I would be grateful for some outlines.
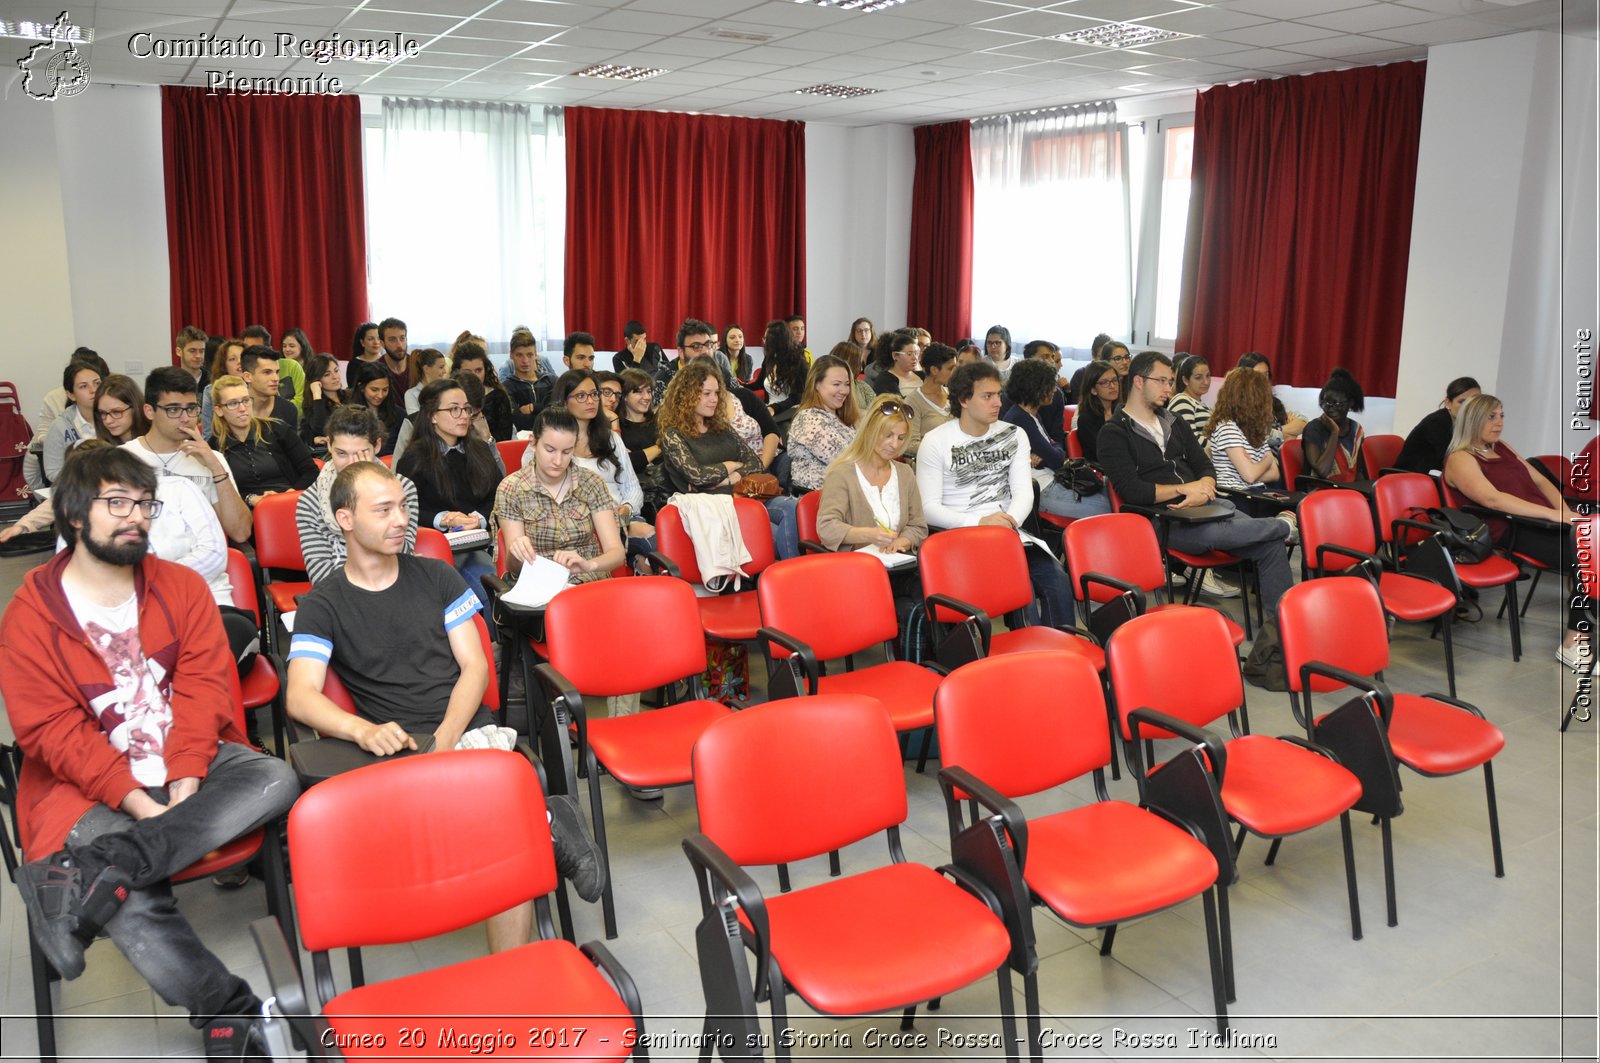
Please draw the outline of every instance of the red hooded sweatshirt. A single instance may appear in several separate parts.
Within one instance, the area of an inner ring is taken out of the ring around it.
[[[140,788],[125,754],[114,748],[89,704],[114,686],[108,669],[83,632],[62,589],[62,574],[73,553],[69,550],[30,572],[0,621],[0,687],[14,734],[26,757],[17,789],[21,839],[27,860],[41,859],[62,848],[68,833],[84,812],[97,803],[117,809],[132,790]],[[148,557],[134,571],[141,644],[147,658],[161,665],[166,677],[161,686],[174,714],[163,752],[169,780],[205,777],[220,741],[247,742],[235,719],[236,673],[217,607],[204,578],[184,566]]]

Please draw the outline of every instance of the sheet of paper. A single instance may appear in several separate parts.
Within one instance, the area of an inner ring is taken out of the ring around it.
[[[558,593],[567,586],[571,574],[567,569],[541,554],[531,562],[523,565],[517,580],[510,592],[502,596],[501,600],[511,606],[523,608],[542,608]]]
[[[878,558],[888,568],[895,568],[915,563],[914,555],[898,552],[889,552],[870,545],[862,548],[857,552],[865,553]]]
[[[297,614],[297,610],[280,614],[279,618],[285,629],[288,633],[292,634],[294,630],[294,625]]]

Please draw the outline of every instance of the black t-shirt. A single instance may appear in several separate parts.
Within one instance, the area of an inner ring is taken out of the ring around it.
[[[348,689],[362,717],[379,723],[398,722],[409,732],[432,732],[444,718],[459,671],[447,634],[460,624],[470,624],[482,606],[454,567],[432,559],[400,555],[398,577],[390,587],[377,593],[353,586],[341,566],[300,600],[288,660],[302,657],[328,663]],[[488,710],[482,708],[465,729],[470,730],[492,723]]]

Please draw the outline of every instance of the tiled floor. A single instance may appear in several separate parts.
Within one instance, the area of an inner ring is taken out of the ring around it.
[[[1225,1049],[1192,1046],[1190,1029],[1211,1030],[1202,916],[1197,902],[1121,928],[1112,957],[1099,956],[1096,937],[1036,913],[1043,1009],[1056,1056],[1172,1059],[1211,1056],[1337,1059],[1596,1059],[1597,727],[1577,723],[1563,739],[1555,729],[1573,681],[1550,657],[1559,622],[1554,588],[1543,586],[1528,617],[1524,661],[1510,662],[1504,623],[1490,617],[1457,633],[1460,695],[1482,706],[1508,737],[1496,767],[1507,875],[1492,877],[1481,773],[1433,781],[1406,774],[1405,813],[1394,823],[1400,922],[1385,927],[1378,829],[1358,820],[1355,833],[1366,937],[1351,941],[1337,827],[1327,826],[1286,842],[1274,867],[1263,866],[1265,843],[1247,841],[1231,897],[1237,972],[1234,1026],[1248,1046]],[[607,807],[621,936],[609,945],[639,983],[652,1036],[698,1032],[703,1009],[692,936],[699,913],[692,875],[678,843],[697,826],[691,791],[670,791],[660,804],[637,803],[607,783]],[[157,1000],[112,946],[92,947],[85,976],[56,988],[57,1030],[64,1057],[124,1060],[199,1055],[201,1042],[182,1017]],[[942,1014],[918,1017],[928,1047],[871,1046],[870,1037],[898,1030],[897,1018],[822,1020],[792,1001],[801,1028],[826,1044],[796,1049],[796,1057],[985,1058],[995,1054],[940,1045],[939,1036],[997,1032],[995,984],[986,981],[946,998]],[[260,884],[227,894],[202,881],[179,889],[183,909],[223,960],[263,989],[246,924],[266,912]],[[0,937],[7,956],[3,1058],[36,1057],[25,923],[13,888],[0,895]],[[944,811],[932,773],[920,777],[907,767],[910,815],[902,836],[910,858],[939,864],[948,853]],[[439,940],[368,951],[369,980],[473,955],[484,948],[481,930],[471,928]],[[1390,679],[1397,689],[1434,689],[1440,649],[1417,629],[1401,629]],[[1251,721],[1260,733],[1294,732],[1285,696],[1251,689]],[[847,849],[845,868],[870,866],[884,855],[880,838]],[[1026,803],[1042,808],[1087,797],[1088,787],[1076,785]],[[579,940],[601,937],[598,907],[579,906]],[[27,564],[0,561],[0,588],[15,588]],[[797,869],[796,883],[815,881],[827,873],[821,862]],[[656,1048],[657,1060],[694,1058],[694,1048]],[[1132,797],[1127,780],[1111,785],[1114,796]],[[762,887],[775,889],[775,875],[757,873]]]

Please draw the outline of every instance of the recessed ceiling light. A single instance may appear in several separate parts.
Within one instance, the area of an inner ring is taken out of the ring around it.
[[[1055,35],[1050,39],[1111,49],[1127,48],[1188,37],[1193,35],[1131,23],[1112,23],[1108,22],[1068,33]]]
[[[744,43],[760,44],[770,42],[773,38],[774,34],[757,31],[738,30],[721,27],[717,27],[708,32],[708,36],[714,39]]]
[[[11,21],[0,19],[0,37],[46,42],[58,39],[55,34],[59,32],[61,40],[72,43],[92,43],[94,36],[92,29],[86,30],[76,25],[65,22],[65,12],[58,21],[61,25],[58,32],[56,23],[27,20]]]
[[[865,13],[874,12],[886,9],[902,4],[906,0],[794,0],[798,3],[813,3],[818,6]]]
[[[642,81],[666,73],[664,68],[648,68],[606,63],[600,63],[577,71],[575,76],[626,81]]]
[[[830,84],[819,84],[794,91],[798,94],[809,94],[841,99],[849,99],[877,93],[882,90],[857,86],[849,86]]]

